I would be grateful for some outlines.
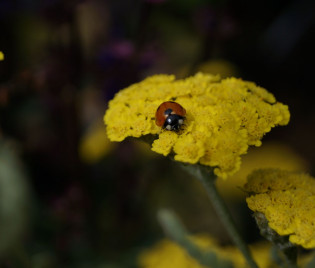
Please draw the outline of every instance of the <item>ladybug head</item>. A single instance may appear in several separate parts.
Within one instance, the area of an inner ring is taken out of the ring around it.
[[[166,119],[164,123],[163,128],[168,129],[166,130],[178,131],[183,124],[184,122],[184,117],[176,114],[169,114]]]

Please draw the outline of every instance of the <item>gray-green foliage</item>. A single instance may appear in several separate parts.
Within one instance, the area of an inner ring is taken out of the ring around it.
[[[232,263],[228,260],[223,259],[217,256],[215,252],[211,251],[211,249],[204,250],[200,248],[194,242],[189,239],[189,235],[185,228],[181,223],[174,213],[165,209],[158,212],[158,219],[167,235],[179,245],[186,250],[188,254],[194,258],[201,264],[206,267],[227,268],[231,268],[233,267]]]
[[[25,172],[15,153],[8,145],[1,141],[0,142],[0,257],[19,246],[21,240],[24,232],[26,230],[30,205],[30,196],[28,183]]]

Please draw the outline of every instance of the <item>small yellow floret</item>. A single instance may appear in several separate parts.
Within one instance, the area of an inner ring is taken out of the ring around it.
[[[264,214],[268,221],[269,226],[280,235],[289,235],[289,239],[292,243],[300,245],[306,248],[315,248],[315,179],[308,175],[302,173],[283,171],[276,169],[256,170],[248,177],[248,181],[244,189],[252,194],[246,200],[250,209],[256,212],[260,212]]]
[[[107,135],[111,141],[121,141],[128,137],[139,137],[150,134],[155,135],[157,139],[152,143],[152,150],[165,156],[173,152],[175,160],[192,164],[199,163],[213,167],[216,175],[224,178],[238,170],[241,162],[241,155],[246,154],[249,145],[260,146],[263,135],[271,130],[275,125],[285,125],[289,122],[290,114],[287,106],[277,102],[272,94],[251,82],[244,81],[233,77],[221,80],[219,76],[197,73],[196,75],[185,79],[175,80],[174,75],[156,75],[132,85],[116,94],[115,98],[109,102],[109,107],[105,115],[104,120],[107,127]],[[171,100],[177,102],[187,110],[185,124],[180,132],[176,133],[163,130],[155,124],[155,112],[160,104]]]
[[[0,61],[4,60],[4,54],[1,50],[0,53]]]

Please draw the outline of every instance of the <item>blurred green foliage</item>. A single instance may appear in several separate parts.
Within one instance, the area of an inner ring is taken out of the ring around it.
[[[21,242],[25,236],[28,229],[31,210],[31,195],[28,178],[24,169],[14,151],[9,145],[1,141],[0,144],[0,228],[1,232],[0,247],[0,257],[6,256],[6,254],[10,254],[20,250],[18,249],[24,245]]]

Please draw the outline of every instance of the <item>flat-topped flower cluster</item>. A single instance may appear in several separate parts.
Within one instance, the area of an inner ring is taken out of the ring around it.
[[[128,137],[139,137],[151,134],[156,138],[152,145],[152,150],[165,156],[173,154],[175,160],[192,164],[199,163],[213,168],[216,175],[224,178],[238,170],[241,162],[241,155],[246,153],[250,145],[260,146],[263,135],[277,125],[285,125],[289,122],[290,114],[287,106],[276,101],[275,97],[265,89],[256,85],[252,82],[244,81],[233,77],[221,80],[220,76],[198,73],[196,75],[185,79],[175,80],[174,75],[155,75],[120,91],[109,103],[109,107],[105,115],[104,120],[107,127],[107,135],[111,141],[121,141]],[[155,113],[159,105],[166,101],[175,101],[184,107],[187,111],[185,124],[180,132],[163,130],[155,124]]]

